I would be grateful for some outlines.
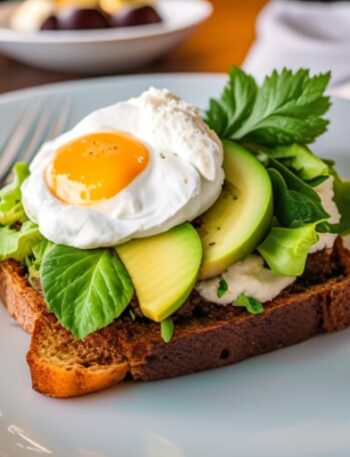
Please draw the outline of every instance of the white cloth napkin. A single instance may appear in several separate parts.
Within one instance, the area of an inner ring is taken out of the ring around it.
[[[291,0],[272,0],[260,13],[257,23],[257,38],[249,52],[243,66],[249,72],[260,80],[273,69],[287,67],[294,69],[302,67],[310,68],[315,73],[332,70],[332,87],[337,86],[350,80],[350,2],[323,3],[319,2],[306,2]]]

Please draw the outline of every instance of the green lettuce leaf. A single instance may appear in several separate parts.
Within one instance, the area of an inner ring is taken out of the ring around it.
[[[308,70],[302,68],[296,72],[284,69],[280,72],[275,71],[263,81],[262,86],[258,87],[252,77],[237,67],[232,67],[229,76],[229,80],[220,98],[211,100],[206,116],[207,123],[218,135],[222,139],[239,141],[256,144],[273,146],[294,143],[307,144],[312,142],[327,129],[328,121],[322,117],[330,107],[330,98],[323,95],[330,80],[330,72],[311,77]]]
[[[41,279],[44,295],[49,308],[56,316],[63,326],[70,330],[75,337],[81,339],[93,332],[108,325],[126,309],[134,293],[132,283],[126,270],[118,258],[112,251],[107,249],[83,250],[61,245],[56,245],[44,256],[41,268]]]
[[[264,308],[261,302],[253,297],[245,295],[246,294],[240,294],[235,300],[233,304],[234,306],[243,307],[250,313],[253,314],[259,314],[263,312]]]
[[[317,224],[326,221],[330,216],[323,208],[320,197],[313,189],[291,173],[287,169],[283,170],[281,166],[276,167],[277,161],[274,161],[275,168],[267,168],[272,182],[274,195],[274,213],[281,225],[285,227],[301,227],[310,224]],[[285,178],[286,176],[288,180],[288,186]],[[282,169],[283,175],[280,173]]]
[[[43,239],[39,241],[32,246],[32,252],[25,258],[24,262],[27,267],[28,271],[28,277],[29,281],[34,288],[36,288],[37,283],[36,281],[40,279],[40,269],[44,256],[51,250],[54,245],[53,243],[43,238]]]
[[[328,178],[330,173],[328,165],[321,159],[315,155],[304,145],[295,143],[287,146],[279,146],[269,150],[267,154],[283,163],[287,168],[291,169],[304,181],[314,182],[317,177],[317,184]]]
[[[0,261],[2,261],[11,258],[21,262],[32,252],[32,246],[43,238],[39,231],[37,225],[29,221],[25,221],[18,230],[8,226],[0,227]]]
[[[22,222],[28,219],[27,218],[22,205],[21,186],[24,181],[29,175],[29,169],[27,164],[19,161],[14,167],[14,178],[12,182],[4,187],[0,191],[0,225],[11,225],[17,222]]]
[[[333,188],[334,190],[334,201],[336,205],[341,216],[339,224],[334,224],[330,226],[338,234],[342,236],[348,235],[350,232],[350,180],[343,180],[334,169],[332,167],[331,172],[334,178]]]
[[[257,249],[273,272],[289,276],[300,276],[304,271],[307,257],[309,253],[311,246],[319,240],[316,231],[314,224],[302,227],[293,228],[272,227],[267,237]]]

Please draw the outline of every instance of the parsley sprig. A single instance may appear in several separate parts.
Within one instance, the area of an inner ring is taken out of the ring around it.
[[[330,79],[330,72],[310,77],[309,70],[301,69],[296,72],[284,69],[280,72],[274,71],[270,76],[266,77],[262,85],[258,86],[253,77],[234,65],[229,74],[229,80],[219,100],[210,99],[210,105],[206,115],[206,120],[210,127],[223,139],[273,146],[294,143],[312,144],[316,137],[325,132],[329,122],[322,117],[330,107],[330,100],[324,93]]]

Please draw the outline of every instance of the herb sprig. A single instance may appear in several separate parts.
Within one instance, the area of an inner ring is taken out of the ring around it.
[[[259,314],[263,312],[264,308],[261,302],[255,298],[244,294],[240,294],[235,300],[233,304],[233,306],[243,307],[247,310],[246,311],[252,314]]]
[[[330,72],[310,77],[309,70],[301,69],[295,72],[284,68],[281,72],[273,71],[271,75],[266,77],[262,85],[258,86],[253,77],[233,65],[229,74],[229,80],[222,94],[220,99],[211,99],[209,109],[206,114],[206,120],[209,126],[223,139],[272,146],[294,143],[308,144],[312,142],[327,129],[328,121],[322,117],[328,110],[330,106],[330,99],[323,94],[330,80]]]
[[[227,293],[228,289],[228,284],[226,280],[224,278],[220,278],[217,290],[217,297],[220,298],[224,296]]]

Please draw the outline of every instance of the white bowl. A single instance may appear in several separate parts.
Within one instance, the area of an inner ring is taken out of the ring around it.
[[[195,27],[209,17],[212,11],[212,5],[207,0],[164,0],[159,3],[159,10],[164,20],[163,23],[157,24],[111,29],[80,31],[43,31],[32,33],[17,32],[8,27],[9,18],[18,4],[17,2],[8,2],[0,5],[0,50],[12,57],[27,64],[51,70],[66,72],[93,74],[130,70],[142,66],[158,57],[167,53],[185,39]]]

